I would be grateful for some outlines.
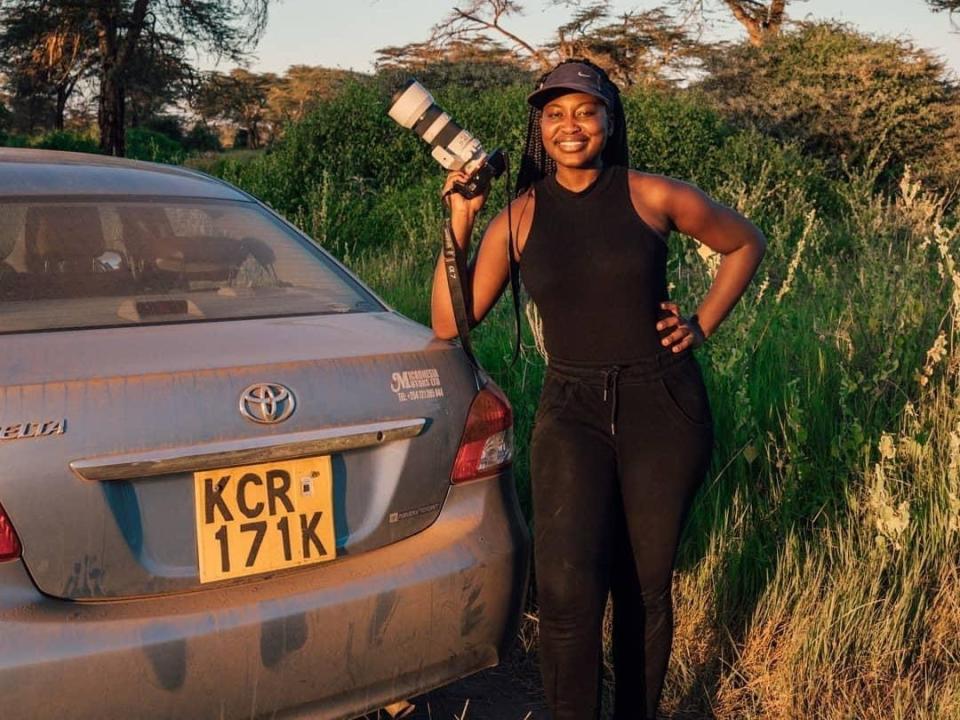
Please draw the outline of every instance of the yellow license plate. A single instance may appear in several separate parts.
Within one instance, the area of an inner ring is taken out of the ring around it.
[[[197,535],[200,581],[204,583],[332,560],[336,556],[333,510],[332,473],[330,456],[194,472]]]

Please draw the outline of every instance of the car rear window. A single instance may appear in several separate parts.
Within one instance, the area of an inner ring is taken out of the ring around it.
[[[374,311],[383,309],[380,303],[316,247],[256,204],[239,201],[185,201],[181,198],[146,202],[141,199],[70,199],[0,201],[0,333],[159,323]]]

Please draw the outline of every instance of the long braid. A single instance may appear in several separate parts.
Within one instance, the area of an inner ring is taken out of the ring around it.
[[[556,162],[547,155],[540,128],[542,109],[532,106],[529,110],[526,136],[515,188],[514,196],[519,196],[536,181],[556,171]],[[614,100],[613,107],[609,108],[614,124],[614,132],[608,140],[601,157],[604,165],[629,165],[625,116],[619,90],[602,68],[588,60],[571,58],[561,62],[560,65],[573,62],[586,65],[595,71],[608,86]],[[538,78],[535,89],[540,89],[552,70]]]

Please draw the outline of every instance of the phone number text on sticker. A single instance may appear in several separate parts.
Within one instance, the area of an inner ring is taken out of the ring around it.
[[[198,556],[201,583],[205,583],[331,560],[336,556],[333,509],[331,458],[321,457],[199,472],[194,473]]]
[[[411,400],[419,400],[441,398],[444,394],[438,371],[434,368],[425,368],[391,373],[391,389],[397,396],[398,401],[403,402]]]

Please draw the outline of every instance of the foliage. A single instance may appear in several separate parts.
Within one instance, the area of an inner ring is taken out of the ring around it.
[[[836,172],[847,167],[869,167],[889,182],[900,176],[908,163],[925,175],[945,184],[960,171],[957,159],[958,110],[956,86],[949,81],[942,62],[930,53],[913,47],[904,40],[870,38],[846,26],[830,23],[805,24],[759,47],[743,44],[707,56],[706,67],[709,72],[701,87],[728,117],[782,139],[797,139],[804,151],[827,160]]]
[[[204,122],[198,121],[193,124],[191,128],[183,138],[182,143],[186,151],[191,152],[219,152],[222,148],[219,136],[211,127]]]
[[[0,67],[6,77],[5,84],[14,91],[12,97],[17,128],[31,132],[38,126],[63,130],[65,107],[77,86],[92,74],[95,59],[96,35],[93,26],[80,4],[75,2],[63,3],[55,8],[40,0],[23,0],[15,3],[6,3],[0,11]]]
[[[441,63],[489,63],[518,66],[532,72],[545,72],[562,60],[574,57],[586,57],[602,67],[618,82],[627,87],[637,84],[663,85],[673,83],[696,64],[700,43],[684,24],[663,8],[625,12],[613,18],[611,0],[598,0],[587,6],[577,2],[563,3],[574,6],[573,16],[556,30],[555,36],[539,45],[512,32],[504,23],[522,12],[522,7],[511,0],[472,0],[454,7],[448,15],[434,26],[429,40],[378,50],[378,69],[400,69],[415,73],[419,67]]]
[[[661,7],[643,11],[629,11],[611,19],[609,3],[598,3],[577,10],[571,20],[557,28],[556,37],[546,44],[557,60],[572,58],[586,58],[603,67],[611,78],[622,87],[629,88],[636,84],[651,85],[668,85],[688,75],[697,65],[697,58],[703,47],[686,25]]]
[[[207,74],[194,104],[201,116],[208,120],[227,120],[244,132],[247,148],[256,149],[272,137],[275,129],[269,118],[268,107],[268,96],[277,79],[273,73],[257,74],[242,68],[235,68],[227,74],[212,72]]]
[[[185,154],[183,146],[179,143],[162,133],[142,128],[131,128],[127,133],[127,157],[129,158],[154,162],[177,164],[182,162]]]
[[[38,137],[30,142],[30,147],[45,149],[76,152],[93,153],[98,153],[98,143],[88,136],[65,131],[55,131]]]
[[[759,46],[779,35],[786,19],[787,0],[714,0],[671,0],[690,22],[694,16],[699,16],[701,26],[719,12],[728,13],[747,31],[750,44]]]
[[[279,127],[298,121],[314,110],[319,103],[336,95],[349,78],[356,77],[356,73],[344,70],[304,65],[293,65],[269,88],[267,102],[273,125]]]

